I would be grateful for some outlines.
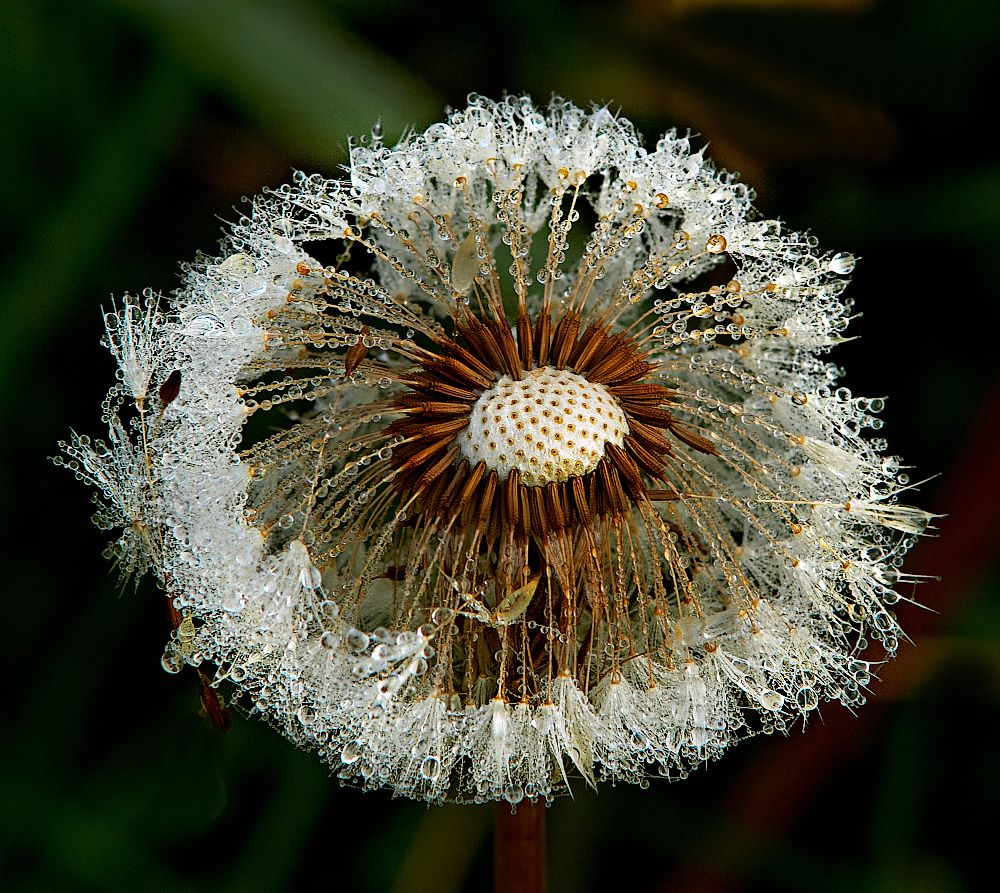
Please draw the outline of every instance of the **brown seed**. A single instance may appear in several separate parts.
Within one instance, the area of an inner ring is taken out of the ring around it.
[[[618,362],[607,369],[603,369],[598,372],[593,370],[588,377],[593,381],[598,381],[608,387],[636,382],[648,376],[654,369],[652,365],[636,354],[630,354],[625,361]]]
[[[603,349],[608,340],[605,330],[600,324],[595,323],[588,326],[577,341],[567,363],[578,373],[583,374],[595,359],[603,355]]]
[[[545,504],[543,488],[537,487],[525,488],[527,492],[529,501],[532,523],[532,527],[536,535],[544,535],[552,530]]]
[[[520,380],[522,376],[522,367],[517,345],[506,321],[496,321],[493,334],[499,346],[503,363],[503,370],[515,380]]]
[[[700,452],[710,455],[718,455],[718,451],[712,441],[677,422],[673,422],[669,426],[671,433],[687,445]]]
[[[676,394],[675,390],[661,385],[650,383],[632,383],[621,385],[613,386],[608,389],[621,403],[632,403],[660,405],[665,403],[669,403]]]
[[[466,460],[457,464],[454,469],[454,473],[450,477],[446,475],[440,478],[440,492],[435,492],[432,499],[428,499],[429,505],[428,509],[433,514],[443,516],[452,512],[456,495],[464,484],[471,471],[471,467]]]
[[[456,435],[469,425],[469,419],[467,415],[462,417],[421,425],[418,430],[422,439],[428,439],[447,438]]]
[[[590,528],[593,523],[593,515],[583,479],[578,476],[571,479],[571,487],[573,502],[577,514],[584,526]]]
[[[163,407],[165,407],[175,400],[179,394],[181,383],[181,371],[175,369],[170,374],[159,386],[159,396]]]
[[[624,514],[627,509],[626,497],[621,485],[621,481],[615,469],[607,459],[602,459],[598,465],[597,470],[607,503],[609,511],[616,515]]]
[[[472,388],[458,386],[442,380],[437,376],[427,372],[421,372],[401,377],[400,381],[417,391],[435,397],[446,397],[456,400],[473,402],[479,396],[479,392]]]
[[[356,370],[368,352],[368,347],[364,344],[365,339],[369,337],[370,330],[367,325],[362,327],[359,339],[356,343],[349,347],[345,359],[345,375],[349,376]]]
[[[649,489],[646,494],[646,498],[650,501],[672,501],[680,499],[680,494],[674,490],[658,489]]]
[[[664,478],[663,455],[652,452],[628,434],[623,439],[623,446],[635,463],[653,477],[661,480]]]
[[[203,714],[217,731],[224,732],[230,728],[230,716],[221,696],[211,685],[210,681],[205,673],[199,669],[198,673],[199,683],[199,695]]]
[[[180,611],[176,607],[174,603],[174,595],[168,591],[166,599],[166,608],[168,617],[172,630],[176,630],[180,625],[184,618]]]
[[[443,354],[450,355],[458,359],[465,365],[483,375],[488,379],[494,375],[494,370],[480,360],[476,355],[450,339],[438,338],[435,342]]]
[[[576,342],[577,335],[580,328],[581,322],[579,313],[574,312],[566,315],[557,324],[552,341],[552,364],[558,367],[565,366]]]
[[[526,313],[520,313],[516,322],[517,334],[518,350],[522,366],[526,369],[531,369],[534,364],[533,349],[533,335],[529,317]]]
[[[465,402],[439,401],[431,401],[423,400],[417,395],[403,395],[397,403],[397,409],[410,415],[439,416],[451,416],[468,415],[472,408],[472,404]]]
[[[440,439],[434,441],[428,446],[414,453],[397,467],[399,475],[405,475],[422,465],[433,456],[447,446],[448,441],[444,439]],[[393,454],[395,459],[396,453]]]
[[[673,414],[668,410],[660,407],[647,404],[636,404],[629,407],[628,412],[631,417],[658,428],[668,427],[674,424],[675,420]]]
[[[421,473],[412,484],[412,489],[418,492],[426,488],[432,483],[452,464],[459,454],[460,449],[456,444],[444,455]]]
[[[566,510],[565,487],[562,482],[551,482],[544,487],[546,497],[548,513],[556,530],[564,530],[568,525],[568,518]]]
[[[466,341],[475,355],[485,362],[494,371],[503,368],[503,357],[492,330],[481,320],[476,316],[470,314],[456,324],[456,334]]]
[[[479,503],[478,529],[484,533],[490,529],[498,483],[497,471],[490,469],[486,477]]]
[[[646,489],[637,466],[627,453],[612,442],[608,442],[605,446],[606,453],[624,481],[626,491],[634,499],[639,499],[645,494]]]
[[[657,429],[644,424],[633,418],[629,420],[630,436],[655,456],[661,457],[667,455],[673,455],[673,450],[671,445]]]
[[[485,473],[486,469],[485,463],[479,462],[472,471],[464,485],[454,507],[454,514],[460,514],[469,506],[473,495]]]
[[[536,355],[536,365],[543,366],[547,364],[548,356],[551,345],[552,331],[551,314],[544,313],[539,315],[536,321],[534,337],[534,344]]]

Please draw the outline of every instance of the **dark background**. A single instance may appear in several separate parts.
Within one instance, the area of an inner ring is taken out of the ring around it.
[[[802,735],[750,741],[680,784],[579,791],[548,810],[552,891],[987,890],[995,880],[1000,680],[1000,490],[997,257],[1000,246],[1000,162],[986,129],[996,118],[1000,7],[990,0],[636,0],[610,5],[511,0],[503,4],[231,0],[8,0],[0,5],[0,476],[4,553],[0,583],[4,704],[0,748],[0,887],[11,890],[285,890],[316,880],[335,890],[420,893],[486,889],[490,875],[488,808],[431,807],[341,788],[312,756],[298,752],[259,721],[235,714],[230,732],[218,734],[199,717],[195,675],[167,676],[158,665],[168,626],[160,593],[148,582],[119,596],[101,554],[105,537],[90,526],[89,494],[46,460],[70,428],[99,435],[99,406],[115,368],[101,347],[101,304],[129,290],[175,288],[178,262],[211,247],[242,197],[285,180],[293,167],[334,172],[350,134],[365,133],[379,115],[391,141],[407,126],[423,128],[474,91],[609,102],[637,123],[650,142],[673,124],[699,132],[719,165],[743,172],[764,212],[816,233],[824,247],[860,256],[851,292],[863,314],[836,355],[856,393],[889,397],[884,434],[925,483],[916,501],[949,517],[911,555],[906,570],[941,577],[915,594],[929,608],[900,611],[916,643],[882,671],[871,702],[856,717],[828,704]]]

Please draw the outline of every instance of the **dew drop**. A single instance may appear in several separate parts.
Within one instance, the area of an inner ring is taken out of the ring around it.
[[[818,706],[818,697],[814,689],[807,687],[803,687],[796,693],[796,704],[801,711],[806,712],[813,710]]]
[[[511,784],[506,786],[503,792],[504,799],[513,805],[519,803],[524,797],[524,789],[520,786],[515,784]]]
[[[706,250],[710,253],[718,254],[726,250],[727,244],[726,238],[720,234],[714,234],[709,237],[706,243]]]
[[[834,255],[829,262],[829,269],[834,273],[840,275],[846,275],[851,273],[855,267],[856,261],[853,255],[849,253],[842,252]]]
[[[184,662],[180,655],[172,650],[168,650],[164,654],[161,660],[161,666],[167,673],[176,674],[183,668]]]
[[[435,781],[440,777],[441,771],[441,765],[440,760],[437,756],[429,755],[421,762],[419,770],[422,777],[431,781]]]
[[[355,652],[359,652],[366,648],[369,643],[369,639],[368,635],[357,629],[353,628],[347,632],[346,640],[349,647]]]
[[[784,703],[784,697],[779,693],[773,690],[769,690],[762,693],[759,697],[761,704],[768,710],[775,711],[780,710]]]

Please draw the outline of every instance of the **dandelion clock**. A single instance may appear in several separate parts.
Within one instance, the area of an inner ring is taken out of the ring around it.
[[[828,701],[861,705],[874,662],[895,654],[902,633],[894,615],[904,554],[932,517],[899,501],[910,482],[878,436],[880,400],[852,396],[826,355],[844,338],[852,310],[843,293],[855,260],[754,211],[750,190],[673,132],[645,148],[630,123],[603,107],[585,111],[557,98],[545,110],[520,97],[497,102],[473,96],[467,108],[390,148],[375,137],[353,147],[344,179],[303,174],[256,199],[228,232],[217,255],[196,258],[168,300],[147,292],[106,313],[107,343],[121,370],[103,406],[106,440],[72,436],[58,460],[101,491],[97,524],[119,535],[110,552],[125,573],[153,572],[170,601],[174,625],[162,662],[168,672],[198,666],[212,688],[225,682],[246,708],[322,758],[344,782],[427,801],[547,801],[576,784],[676,779],[754,732],[784,732]]]

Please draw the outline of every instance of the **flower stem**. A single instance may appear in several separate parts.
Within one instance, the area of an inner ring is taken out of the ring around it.
[[[516,812],[505,802],[498,802],[495,808],[494,841],[494,893],[546,893],[545,852],[545,806],[543,802],[532,803],[526,799],[517,805]]]

